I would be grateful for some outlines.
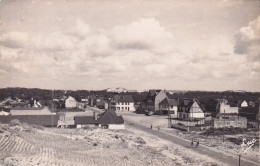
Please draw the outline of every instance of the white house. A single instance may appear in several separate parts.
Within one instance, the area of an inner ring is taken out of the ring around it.
[[[178,109],[178,118],[185,120],[203,119],[205,118],[205,115],[202,109],[199,104],[199,102],[195,99],[181,99],[179,100]]]
[[[177,111],[178,113],[177,106],[177,101],[174,99],[165,98],[165,99],[160,102],[159,105],[159,110],[160,110],[162,114],[170,114],[170,117],[173,118],[177,118]]]
[[[135,111],[134,102],[134,101],[131,95],[116,95],[111,99],[110,106],[112,110],[121,111]]]
[[[238,114],[238,107],[234,107],[230,106],[227,100],[225,99],[219,99],[218,101],[217,108],[216,108],[218,113],[223,114]]]
[[[65,107],[68,108],[76,108],[77,106],[77,102],[73,97],[69,96],[65,101]]]
[[[245,100],[241,103],[241,107],[248,107],[248,104],[246,100]]]

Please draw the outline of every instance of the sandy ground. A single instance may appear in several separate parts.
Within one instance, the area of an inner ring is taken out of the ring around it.
[[[215,136],[206,136],[200,135],[200,132],[184,132],[176,129],[168,128],[168,121],[167,116],[156,115],[148,116],[141,114],[137,114],[129,112],[117,112],[118,115],[122,115],[125,118],[129,120],[134,121],[134,123],[142,124],[144,126],[150,127],[152,123],[154,130],[158,130],[158,125],[160,128],[160,132],[163,132],[168,134],[171,135],[177,136],[187,140],[198,139],[200,140],[200,144],[202,144],[217,152],[231,154],[237,156],[241,150],[241,146],[228,141],[223,141],[223,137]],[[259,147],[254,147],[256,148],[251,148],[246,152],[248,153],[242,153],[242,157],[251,160],[258,162],[259,162]],[[258,137],[259,140],[259,132],[249,132],[251,133],[244,134],[230,135],[226,135],[225,138],[230,137],[234,137],[232,138],[238,137],[245,138],[252,141],[252,137]]]
[[[118,131],[102,129],[65,129],[53,128],[33,127],[25,124],[13,126],[7,125],[0,125],[0,165],[28,166],[33,165],[52,166],[61,165],[77,166],[84,165],[132,165],[195,165],[201,165],[205,166],[216,165],[225,165],[223,164],[216,164],[216,161],[204,156],[192,153],[187,149],[171,144],[152,135],[147,134],[130,127],[126,130],[122,130]]]

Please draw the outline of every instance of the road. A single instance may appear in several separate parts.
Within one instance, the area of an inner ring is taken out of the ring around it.
[[[213,151],[205,146],[201,145],[199,147],[195,148],[191,148],[190,144],[191,142],[175,136],[166,134],[162,132],[159,132],[156,127],[156,129],[151,129],[150,126],[145,126],[139,123],[135,123],[134,125],[130,125],[130,124],[132,120],[128,119],[128,117],[123,115],[125,122],[125,123],[128,127],[132,127],[137,129],[154,135],[162,139],[173,142],[175,144],[180,145],[186,148],[188,148],[195,151],[196,152],[205,155],[222,162],[228,164],[232,166],[238,166],[239,164],[239,160],[238,156],[230,155],[225,155],[225,153],[224,153]],[[258,163],[244,159],[241,156],[240,166],[259,166],[259,163]],[[90,106],[90,110],[96,111],[99,112],[104,112],[96,108],[91,108]]]
[[[195,151],[201,154],[206,155],[217,160],[217,161],[221,161],[232,166],[237,166],[239,165],[239,161],[238,156],[235,158],[231,156],[227,156],[223,154],[225,153],[220,153],[213,151],[208,148],[204,146],[200,146],[196,148],[191,148],[190,143],[192,142],[177,137],[160,132],[159,133],[157,129],[152,129],[148,126],[144,126],[134,123],[136,124],[130,126],[133,127],[139,130],[141,130],[150,134],[152,134],[158,137],[172,142],[175,144],[177,144]],[[259,166],[259,163],[254,163],[256,162],[246,160],[242,158],[241,157],[241,161],[240,166]],[[126,125],[129,125],[131,121],[126,118],[124,118]]]

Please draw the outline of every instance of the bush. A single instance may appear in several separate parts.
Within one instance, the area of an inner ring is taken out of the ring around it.
[[[137,143],[141,144],[145,144],[146,143],[142,138],[138,137],[137,136],[136,141]]]
[[[10,123],[11,126],[21,126],[23,124],[17,119],[13,119],[15,120],[11,120]]]
[[[200,134],[203,135],[212,135],[219,136],[224,134],[227,135],[231,135],[244,133],[248,130],[244,128],[237,128],[231,127],[229,128],[211,128]]]

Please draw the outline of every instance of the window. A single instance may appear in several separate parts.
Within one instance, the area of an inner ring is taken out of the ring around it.
[[[128,110],[129,112],[129,108],[128,106]]]
[[[124,102],[122,102],[122,105],[124,105]]]
[[[125,109],[126,111],[128,107],[125,107]]]
[[[117,107],[117,110],[120,110],[120,107]]]
[[[124,107],[122,107],[122,110],[124,110]]]

